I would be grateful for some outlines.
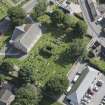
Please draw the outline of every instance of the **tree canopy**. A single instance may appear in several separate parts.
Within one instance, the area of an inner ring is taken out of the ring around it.
[[[66,27],[70,27],[74,28],[76,24],[77,20],[76,17],[72,16],[65,15],[64,18],[63,22]]]
[[[47,5],[46,0],[38,0],[38,2],[35,6],[33,10],[33,11],[32,15],[34,19],[36,19],[40,16],[44,15],[45,11],[46,13]]]
[[[41,102],[42,97],[41,90],[40,89],[35,87],[34,85],[28,84],[22,87],[18,90],[17,89],[15,100],[12,105],[39,105],[40,100]]]
[[[55,24],[59,23],[58,24],[64,23],[63,22],[64,16],[64,12],[62,10],[58,9],[57,9],[54,11],[53,12],[51,16],[52,22]]]
[[[24,67],[20,69],[19,74],[19,79],[22,80],[23,83],[30,83],[35,82],[35,77],[31,68],[28,68]]]
[[[55,75],[51,77],[49,81],[46,83],[45,88],[45,92],[47,92],[53,94],[59,95],[63,93],[66,89],[68,85],[68,81],[67,78],[62,75],[56,75],[55,73]]]
[[[6,71],[7,72],[14,71],[13,64],[12,64],[8,62],[4,62],[0,65],[0,69]]]
[[[9,8],[7,12],[9,17],[10,17],[10,18],[12,22],[14,27],[15,26],[21,25],[25,22],[24,21],[26,15],[24,11],[21,7],[17,6],[15,7],[13,7]]]
[[[86,34],[87,30],[87,25],[85,21],[81,21],[81,20],[77,22],[75,27],[75,31],[78,35],[82,36]]]

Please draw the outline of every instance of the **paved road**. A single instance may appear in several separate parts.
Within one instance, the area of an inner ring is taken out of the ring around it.
[[[93,37],[91,38],[98,40],[96,41],[100,41],[98,42],[102,44],[100,45],[103,45],[105,48],[105,37],[102,36],[102,34],[101,29],[102,29],[101,25],[96,25],[94,20],[94,22],[91,22],[90,18],[89,13],[86,6],[86,0],[78,0],[81,8],[82,10],[82,11],[84,18],[88,25],[88,33]],[[88,44],[87,48],[89,48],[89,45],[91,44]]]
[[[25,13],[30,13],[34,7],[37,2],[37,0],[30,0],[30,1],[25,4],[24,4],[22,8],[27,12]]]
[[[89,14],[87,10],[85,2],[87,0],[79,0],[79,3],[82,10],[82,12],[84,16],[85,20],[88,24],[90,33],[93,37],[98,37],[100,34],[100,29],[99,31],[100,28],[96,26],[94,22],[91,22]]]
[[[97,21],[92,22],[90,19],[89,13],[86,6],[86,0],[79,0],[79,3],[82,10],[82,12],[84,16],[85,20],[88,24],[88,29],[89,27],[88,31],[90,35],[92,35],[93,38],[95,38],[99,39],[101,32],[102,26],[100,24],[98,25],[97,26],[95,22]],[[99,15],[98,14],[98,16],[99,16]],[[101,37],[102,37],[102,36],[101,35]]]

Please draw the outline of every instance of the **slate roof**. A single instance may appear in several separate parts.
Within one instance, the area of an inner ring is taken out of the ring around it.
[[[70,93],[68,93],[67,98],[68,99],[70,99],[73,104],[74,102],[74,105],[79,105],[81,101],[81,100],[83,97],[85,93],[91,85],[93,81],[97,76],[99,72],[100,71],[98,71],[93,68],[88,66],[87,68],[82,71],[82,73],[76,83],[75,83],[70,91]]]
[[[32,24],[25,24],[21,26],[16,27],[14,31],[10,42],[16,43],[15,42],[19,43],[27,49],[27,51],[31,51],[30,50],[33,46],[34,43],[39,39],[41,35],[41,31],[40,24],[39,23],[36,23]]]
[[[7,89],[1,89],[0,92],[0,105],[3,104],[4,105],[8,105],[6,104],[10,102],[13,101],[15,96],[13,95],[11,91]],[[11,100],[11,96],[14,96],[13,98]]]

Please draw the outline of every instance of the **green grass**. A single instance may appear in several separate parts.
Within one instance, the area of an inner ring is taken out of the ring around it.
[[[7,15],[7,11],[10,6],[11,6],[7,1],[3,0],[3,2],[0,2],[0,20],[3,18]]]
[[[105,61],[99,58],[92,58],[91,60],[90,58],[90,63],[95,65],[101,70],[104,72],[105,72]]]
[[[9,36],[0,36],[0,49],[5,45],[8,40]]]

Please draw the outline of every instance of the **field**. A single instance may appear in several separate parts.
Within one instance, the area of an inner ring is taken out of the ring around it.
[[[0,20],[7,15],[7,11],[10,6],[11,6],[10,3],[9,3],[5,0],[2,1],[4,2],[0,2]]]

